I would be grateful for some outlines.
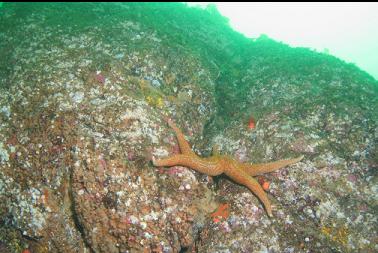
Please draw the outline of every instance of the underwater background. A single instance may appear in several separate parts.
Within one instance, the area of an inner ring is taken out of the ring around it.
[[[303,48],[293,48],[264,36],[252,40],[231,29],[226,18],[220,15],[214,6],[202,9],[179,3],[2,3],[0,11],[0,252],[310,252],[378,252],[377,218],[378,206],[377,158],[378,118],[378,81],[364,71],[333,56]],[[263,163],[305,155],[300,162],[272,173],[256,177],[274,206],[272,219],[268,217],[261,202],[248,188],[238,184],[223,175],[212,177],[183,166],[156,167],[150,162],[154,158],[163,158],[180,152],[175,135],[166,122],[167,117],[171,118],[183,132],[197,155],[207,157],[217,153],[242,162]]]

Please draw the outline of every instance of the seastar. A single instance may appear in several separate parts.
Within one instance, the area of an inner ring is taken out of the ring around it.
[[[303,156],[293,159],[281,160],[268,163],[254,164],[240,162],[228,156],[224,156],[217,154],[210,157],[202,158],[194,153],[184,135],[181,131],[171,120],[167,119],[168,124],[174,131],[176,135],[180,149],[181,154],[173,155],[163,159],[158,160],[152,159],[154,166],[163,167],[169,167],[178,165],[188,167],[202,173],[212,176],[216,176],[223,173],[234,181],[247,187],[258,197],[263,204],[269,217],[272,217],[272,207],[268,198],[265,192],[259,183],[253,177],[264,173],[268,173],[298,162],[303,159]]]

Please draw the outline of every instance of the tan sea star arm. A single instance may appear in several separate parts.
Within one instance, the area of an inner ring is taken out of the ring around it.
[[[263,204],[269,217],[272,217],[272,208],[269,200],[266,193],[265,192],[259,183],[245,171],[239,166],[241,164],[231,161],[228,166],[224,173],[229,177],[236,182],[245,186],[249,188],[249,190],[257,196]]]
[[[185,138],[184,134],[181,131],[175,124],[172,120],[168,119],[167,118],[167,122],[169,126],[173,129],[175,133],[179,144],[180,150],[182,154],[194,154],[194,153],[191,148],[189,143]]]
[[[254,164],[243,163],[242,166],[245,171],[251,176],[255,176],[266,173],[272,172],[289,165],[294,164],[302,160],[304,156],[302,154],[302,156],[292,159],[288,159],[271,162],[268,163]]]
[[[178,165],[183,166],[194,169],[195,170],[204,174],[206,174],[210,176],[215,176],[219,175],[223,173],[223,169],[216,160],[212,161],[210,160],[212,159],[201,158],[194,154],[189,155],[183,154],[177,154],[179,155],[174,155],[163,159],[157,160],[152,159],[154,166],[158,166],[160,167],[165,166],[169,167]]]

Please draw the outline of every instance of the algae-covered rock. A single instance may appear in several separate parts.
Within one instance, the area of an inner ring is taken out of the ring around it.
[[[27,248],[33,252],[377,252],[377,174],[377,82],[364,72],[333,57],[304,49],[292,48],[264,37],[256,40],[248,39],[232,30],[225,19],[214,9],[191,8],[179,3],[43,3],[31,4],[4,3],[0,15],[0,184],[0,252],[19,252]],[[212,178],[182,166],[166,168],[154,167],[151,162],[152,157],[161,158],[180,152],[173,130],[166,124],[166,117],[172,118],[184,133],[198,155],[207,156],[215,146],[220,152],[245,162],[259,163],[305,155],[301,162],[276,172],[258,177],[258,181],[267,183],[269,197],[275,207],[273,219],[268,217],[258,199],[246,188],[223,176]]]

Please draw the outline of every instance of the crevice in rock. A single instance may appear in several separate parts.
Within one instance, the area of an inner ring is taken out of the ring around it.
[[[75,169],[71,167],[70,169],[69,178],[69,187],[68,192],[70,204],[71,214],[71,216],[74,222],[76,228],[79,232],[81,236],[81,238],[86,248],[87,247],[90,251],[91,253],[95,253],[94,249],[92,248],[90,244],[86,239],[85,232],[83,227],[80,222],[76,211],[72,185],[73,185],[73,169]]]

